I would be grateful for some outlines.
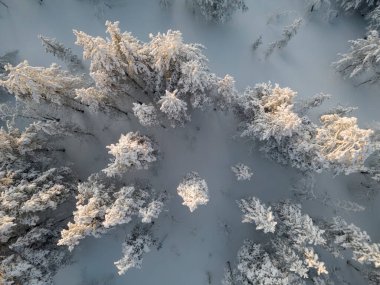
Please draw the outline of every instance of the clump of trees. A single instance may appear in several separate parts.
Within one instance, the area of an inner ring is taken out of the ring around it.
[[[288,88],[282,88],[277,85],[274,86],[270,83],[263,83],[247,89],[236,104],[235,111],[241,122],[241,136],[259,140],[261,144],[261,149],[270,157],[278,162],[291,165],[305,171],[313,171],[318,172],[329,169],[337,173],[343,173],[347,174],[366,170],[365,161],[377,148],[376,143],[373,137],[373,131],[358,128],[356,117],[345,117],[340,114],[323,115],[320,119],[322,126],[315,125],[305,114],[302,118],[294,109],[296,92]],[[323,101],[318,95],[312,104],[309,101],[307,109],[317,106]]]
[[[272,204],[268,207],[255,197],[243,199],[238,203],[243,213],[243,221],[256,224],[256,230],[263,230],[265,234],[271,233],[270,240],[261,245],[250,240],[246,240],[238,253],[236,268],[232,268],[230,264],[226,267],[224,284],[228,285],[233,284],[306,284],[305,280],[311,280],[316,284],[323,284],[329,280],[329,271],[325,262],[321,261],[317,253],[317,248],[322,248],[337,257],[342,256],[346,250],[351,250],[353,254],[352,259],[360,265],[369,265],[369,267],[361,267],[356,269],[372,273],[366,276],[373,277],[379,265],[379,244],[373,243],[367,233],[361,230],[353,224],[349,224],[339,217],[329,220],[319,220],[315,221],[307,215],[301,212],[301,206],[287,201]]]

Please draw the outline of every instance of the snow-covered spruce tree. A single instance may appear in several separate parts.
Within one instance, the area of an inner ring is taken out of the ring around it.
[[[302,22],[302,18],[298,18],[290,25],[285,27],[282,34],[282,38],[270,44],[266,52],[265,53],[265,57],[267,57],[267,58],[273,53],[275,49],[281,49],[287,46],[290,40],[297,34],[299,29],[301,26]]]
[[[352,78],[362,75],[367,79],[360,84],[369,83],[374,83],[380,80],[380,75],[379,65],[380,59],[380,42],[379,33],[375,30],[370,30],[365,38],[350,41],[351,45],[349,53],[343,54],[339,54],[340,58],[339,60],[333,63],[334,68],[345,77]]]
[[[66,64],[69,71],[73,73],[83,72],[84,71],[84,67],[82,62],[78,57],[77,55],[73,54],[72,50],[69,48],[67,48],[61,43],[54,38],[50,38],[39,35],[39,39],[41,40],[42,44],[45,48],[45,52],[53,54],[56,57],[61,60]]]
[[[230,168],[235,173],[237,181],[244,180],[250,180],[253,174],[251,168],[246,165],[245,165],[242,163],[238,163]]]
[[[103,171],[109,176],[121,175],[130,169],[148,169],[151,163],[155,162],[157,159],[158,151],[158,147],[156,143],[151,139],[148,136],[142,135],[138,132],[130,132],[125,135],[121,135],[118,143],[107,146],[109,150],[109,154],[113,155],[112,162]]]
[[[232,15],[238,10],[244,11],[248,10],[244,0],[193,0],[193,4],[200,10],[200,12],[206,19],[208,21],[219,23],[223,23],[231,19]]]
[[[205,180],[201,178],[197,172],[189,172],[184,178],[178,186],[177,191],[178,195],[182,198],[184,202],[182,204],[188,207],[191,213],[200,205],[206,205],[209,200],[208,188],[207,184]]]
[[[78,106],[79,102],[74,99],[75,95],[75,89],[80,88],[84,86],[84,79],[80,76],[75,76],[61,69],[58,65],[54,64],[47,68],[43,67],[31,67],[26,60],[16,66],[6,65],[5,67],[7,74],[4,80],[0,80],[0,86],[3,87],[16,97],[16,99],[29,104],[44,102],[53,103],[67,107],[77,111],[84,112]]]
[[[65,203],[71,199],[76,188],[74,179],[70,169],[63,167],[52,167],[53,156],[54,150],[59,150],[55,144],[56,138],[64,135],[58,129],[54,128],[55,122],[45,123],[37,122],[26,128],[23,132],[10,126],[6,132],[5,128],[0,130],[0,156],[2,163],[0,170],[0,247],[2,254],[0,258],[0,274],[3,279],[3,284],[52,284],[51,279],[64,261],[66,254],[56,246],[59,231],[63,228],[63,223],[67,216],[63,209]]]
[[[253,243],[252,241],[245,241],[244,244],[239,251],[237,259],[238,259],[236,276],[235,278],[237,282],[236,284],[247,285],[253,284],[254,285],[288,285],[290,281],[286,274],[277,268],[273,263],[273,261],[265,250],[262,249],[261,245]]]
[[[140,269],[142,265],[143,257],[144,254],[150,251],[150,247],[154,245],[155,241],[152,236],[151,230],[149,225],[138,225],[133,228],[132,233],[127,236],[126,241],[122,245],[122,249],[123,257],[119,260],[114,263],[118,270],[118,274],[121,275],[125,274],[125,272],[131,268],[136,268]]]
[[[163,193],[154,198],[154,191],[149,186],[141,185],[118,186],[108,179],[103,178],[98,174],[89,177],[87,181],[78,185],[78,193],[76,197],[77,202],[73,222],[68,222],[68,228],[63,230],[58,245],[64,245],[68,247],[70,251],[83,239],[87,236],[99,237],[109,229],[119,225],[129,223],[133,217],[140,217],[143,223],[150,223],[153,218],[157,218],[162,209],[166,195]]]
[[[307,116],[301,117],[293,110],[295,92],[288,88],[281,88],[277,85],[274,86],[270,83],[257,84],[254,88],[247,88],[235,106],[235,111],[241,123],[241,136],[259,140],[261,148],[269,157],[281,163],[287,164],[305,171],[314,171],[319,172],[326,168],[338,173],[343,173],[347,174],[365,169],[364,164],[365,159],[375,150],[374,142],[371,136],[372,131],[358,128],[356,124],[356,118],[349,118],[341,117],[337,114],[322,116],[322,126],[318,126],[310,121]],[[342,136],[347,136],[347,143],[341,144]],[[339,151],[340,157],[335,156]]]
[[[173,127],[180,125],[178,126],[182,126],[186,123],[185,122],[190,120],[190,116],[186,113],[187,109],[187,103],[176,96],[177,92],[177,90],[170,92],[166,90],[165,92],[166,92],[164,96],[162,96],[158,102],[159,105],[160,103],[160,109],[167,117],[171,123],[172,128]]]
[[[244,213],[242,223],[256,223],[256,230],[263,230],[264,233],[275,232],[275,228],[277,223],[274,219],[273,212],[271,211],[271,207],[267,207],[260,202],[256,197],[252,197],[246,200],[244,199],[238,201],[238,204],[243,213]]]
[[[380,244],[376,243],[371,243],[371,239],[369,235],[353,224],[349,224],[340,217],[335,217],[330,221],[323,221],[320,225],[325,231],[325,235],[328,242],[329,249],[337,256],[341,256],[341,252],[347,250],[352,250],[354,260],[362,264],[369,264],[376,268],[380,268]]]

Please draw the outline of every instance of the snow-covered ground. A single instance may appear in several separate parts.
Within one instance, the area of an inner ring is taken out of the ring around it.
[[[249,143],[239,138],[236,128],[237,123],[231,114],[196,112],[191,122],[182,129],[152,130],[121,120],[108,120],[101,117],[85,123],[98,139],[87,138],[69,147],[67,155],[77,173],[83,178],[106,167],[109,159],[105,146],[116,142],[122,134],[139,129],[145,134],[151,134],[159,144],[163,157],[152,170],[130,172],[127,177],[149,178],[154,188],[167,190],[171,197],[165,211],[155,222],[155,236],[163,242],[160,250],[153,249],[144,258],[142,269],[133,269],[119,277],[113,263],[121,257],[121,244],[132,225],[123,226],[109,232],[99,239],[87,238],[74,251],[73,263],[59,271],[56,277],[56,285],[96,285],[146,284],[169,285],[220,284],[226,261],[235,262],[238,249],[246,238],[259,240],[265,237],[250,224],[241,224],[241,213],[235,200],[253,195],[266,202],[292,198],[291,187],[299,175],[295,169],[285,167],[267,159]],[[163,8],[154,0],[114,0],[108,7],[101,0],[95,5],[89,1],[67,0],[44,0],[44,5],[39,5],[37,0],[4,1],[10,8],[0,7],[0,54],[17,49],[20,60],[27,59],[31,65],[46,66],[58,60],[45,53],[37,36],[42,35],[56,38],[81,55],[81,48],[74,45],[73,29],[81,30],[91,35],[105,36],[105,20],[120,21],[120,30],[127,30],[142,41],[148,41],[149,33],[165,32],[169,29],[182,31],[185,42],[200,43],[206,47],[205,53],[208,58],[211,71],[221,76],[228,74],[233,75],[240,92],[248,85],[269,81],[293,88],[300,98],[308,98],[320,92],[330,93],[332,98],[315,112],[320,113],[337,104],[359,107],[355,113],[361,127],[367,127],[380,119],[380,97],[377,85],[355,87],[351,81],[342,79],[331,66],[338,52],[347,52],[349,40],[361,37],[365,34],[365,22],[358,16],[339,16],[330,23],[317,13],[311,17],[305,17],[302,27],[286,48],[275,52],[266,60],[264,54],[269,43],[280,38],[283,27],[306,14],[305,0],[248,0],[248,12],[235,14],[230,22],[223,24],[210,24],[192,12],[191,5],[182,0],[175,0],[172,6]],[[380,242],[378,195],[368,200],[363,198],[365,189],[361,184],[363,179],[360,175],[340,176],[334,177],[330,174],[317,175],[317,191],[339,199],[354,201],[366,207],[366,211],[353,213],[325,206],[319,201],[310,201],[303,204],[304,211],[314,217],[340,215],[367,231],[375,242]],[[184,175],[191,171],[197,171],[208,183],[210,202],[191,213],[176,193],[176,189]],[[237,181],[230,168],[240,161],[252,168],[254,173],[250,181]],[[361,284],[357,274],[352,269],[344,275],[352,284]],[[251,45],[262,34],[263,44],[254,52]],[[267,22],[274,14],[287,11],[275,21]],[[347,267],[343,261],[334,261],[338,266]]]

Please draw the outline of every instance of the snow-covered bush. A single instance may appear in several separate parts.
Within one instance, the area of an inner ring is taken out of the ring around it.
[[[188,207],[191,213],[200,205],[206,205],[209,200],[208,187],[205,180],[201,178],[197,172],[191,172],[186,175],[177,188],[177,192],[179,196],[181,196],[184,202],[182,204]]]

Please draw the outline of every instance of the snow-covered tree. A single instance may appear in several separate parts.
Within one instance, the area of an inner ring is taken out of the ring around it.
[[[380,5],[377,5],[376,8],[375,8],[366,15],[365,18],[369,23],[368,24],[368,29],[371,30],[379,30],[380,28]]]
[[[277,85],[273,86],[269,83],[257,84],[254,89],[248,88],[241,100],[240,104],[247,116],[251,117],[245,125],[241,136],[256,137],[262,140],[267,140],[273,137],[276,141],[280,141],[285,137],[290,137],[297,132],[301,123],[301,119],[293,111],[293,98],[298,94],[289,88],[281,88]]]
[[[73,54],[72,50],[69,48],[67,48],[61,43],[54,38],[50,38],[39,35],[39,37],[47,53],[50,53],[64,62],[65,62],[70,72],[82,72],[84,71],[84,67],[82,62],[78,57],[77,55]]]
[[[327,270],[323,262],[319,261],[319,257],[314,251],[313,245],[319,245],[324,246],[326,242],[323,236],[324,231],[314,224],[311,218],[307,215],[301,213],[301,209],[299,205],[292,204],[286,201],[278,203],[272,204],[273,209],[262,204],[259,199],[254,197],[239,201],[239,205],[244,214],[243,218],[243,222],[255,222],[257,231],[263,229],[265,233],[272,233],[270,241],[262,246],[256,244],[251,241],[246,241],[238,253],[238,260],[237,269],[234,274],[235,279],[239,281],[235,284],[284,284],[305,284],[304,279],[312,278],[313,274],[309,268],[314,268],[318,276],[322,274],[328,274]],[[260,258],[257,257],[260,252]]]
[[[236,89],[235,85],[235,81],[233,77],[229,75],[227,75],[223,78],[221,78],[216,81],[216,92],[213,92],[213,97],[212,99],[217,109],[223,110],[227,110],[234,106],[236,103],[238,99],[238,92]]]
[[[241,123],[241,136],[260,140],[260,149],[265,152],[267,156],[278,162],[291,165],[302,170],[320,172],[324,169],[329,169],[337,173],[349,173],[361,171],[364,167],[364,161],[375,149],[371,131],[358,128],[355,117],[345,118],[338,114],[325,115],[321,117],[322,126],[317,126],[305,115],[301,118],[297,113],[303,114],[311,107],[320,104],[324,97],[317,96],[307,104],[306,108],[300,107],[294,108],[296,93],[289,88],[281,88],[277,85],[274,86],[270,83],[257,84],[254,88],[248,88],[235,105],[235,112]],[[340,159],[329,156],[329,152],[341,155]],[[346,136],[348,141],[341,144],[342,136]]]
[[[275,232],[275,228],[277,223],[274,218],[273,213],[271,210],[271,207],[267,207],[260,202],[257,198],[253,197],[246,200],[244,198],[237,203],[244,214],[242,222],[253,223],[253,221],[256,225],[256,230],[262,230],[266,233],[271,232]]]
[[[143,89],[144,85],[143,80],[149,78],[149,69],[146,64],[145,55],[141,53],[142,44],[128,32],[122,33],[118,27],[119,22],[112,23],[108,21],[106,22],[107,32],[109,36],[108,40],[100,37],[93,37],[81,31],[73,30],[77,38],[76,44],[83,46],[83,58],[91,60],[90,71],[90,75],[94,80],[97,87],[106,92],[115,92],[120,95],[128,96],[132,96],[129,90],[128,83]]]
[[[289,281],[288,277],[274,265],[272,260],[267,252],[258,244],[256,244],[251,241],[245,241],[238,253],[238,262],[237,267],[238,273],[236,278],[239,283],[243,285],[247,285],[251,284],[256,285],[288,285]]]
[[[378,31],[374,30],[370,30],[365,38],[349,41],[351,45],[349,53],[343,54],[339,54],[340,58],[339,60],[333,63],[334,68],[345,77],[352,78],[356,77],[362,74],[367,79],[360,84],[368,83],[373,83],[377,82],[380,78],[379,61],[380,63],[380,40]]]
[[[335,168],[337,172],[343,172],[347,174],[360,171],[364,168],[364,162],[373,151],[373,145],[371,141],[373,130],[360,129],[357,124],[357,118],[353,117],[349,118],[336,115],[325,115],[321,117],[322,126],[317,129],[316,139],[321,155],[333,166],[330,168]]]
[[[206,19],[208,21],[219,23],[223,23],[229,20],[232,16],[237,10],[245,11],[249,8],[246,5],[244,0],[193,0],[193,4],[198,7],[201,13]]]
[[[184,202],[182,204],[188,207],[191,213],[200,205],[206,205],[209,200],[208,187],[205,180],[201,178],[197,172],[189,172],[184,178],[178,186],[177,191],[178,195],[182,198]]]
[[[160,109],[168,118],[171,122],[171,126],[174,127],[178,125],[183,126],[185,122],[190,120],[190,118],[186,112],[187,110],[187,103],[178,98],[177,99],[176,93],[177,95],[177,90],[170,92],[166,90],[164,96],[162,96],[158,102],[159,105],[160,103]]]
[[[56,246],[58,232],[63,226],[62,222],[66,217],[63,209],[65,204],[72,198],[75,188],[75,180],[69,168],[52,166],[56,145],[56,138],[64,136],[55,122],[44,123],[36,122],[21,131],[9,125],[7,129],[0,129],[0,155],[2,163],[0,167],[0,245],[2,253],[0,260],[0,274],[3,279],[3,284],[51,284],[52,278],[60,266],[64,263],[65,253]]]
[[[118,270],[118,274],[121,275],[125,274],[126,271],[134,267],[140,269],[142,265],[143,257],[144,254],[150,251],[150,247],[154,246],[154,240],[150,232],[150,228],[146,226],[141,226],[137,225],[132,231],[132,233],[127,236],[126,241],[122,245],[122,249],[123,257],[119,260],[114,263]]]
[[[157,161],[158,149],[156,143],[152,139],[137,132],[130,132],[125,135],[121,135],[118,143],[107,146],[109,150],[109,154],[113,155],[112,162],[103,171],[109,176],[121,175],[130,169],[148,169],[151,163]]]
[[[63,230],[58,244],[68,246],[69,250],[73,250],[76,245],[87,236],[99,237],[109,229],[119,225],[129,223],[133,217],[141,217],[142,223],[150,223],[152,219],[157,218],[159,214],[163,209],[163,203],[165,199],[164,194],[152,199],[150,194],[153,190],[149,186],[134,185],[124,186],[119,188],[114,184],[101,178],[101,175],[91,175],[87,181],[78,185],[78,190],[76,208],[74,212],[74,221],[68,223],[68,228]]]
[[[366,10],[370,9],[374,6],[378,4],[378,0],[337,0],[337,2],[345,12],[351,12],[357,10]]]
[[[339,255],[341,251],[348,249],[352,250],[353,254],[353,259],[363,264],[371,264],[376,268],[380,267],[380,244],[376,243],[371,243],[371,239],[369,235],[353,224],[349,224],[344,220],[340,217],[334,217],[332,221],[322,223],[322,227],[326,230],[326,236],[329,243],[330,250],[337,255]]]
[[[1,260],[0,265],[1,284],[29,284],[38,285],[53,284],[53,278],[55,274],[62,265],[66,263],[68,256],[66,252],[56,246],[57,237],[56,233],[57,223],[46,228],[40,227],[35,227],[26,233],[20,236],[10,247],[9,256]]]
[[[281,49],[287,46],[290,40],[297,34],[299,29],[301,26],[302,22],[302,18],[298,18],[290,25],[285,27],[282,34],[282,38],[270,44],[266,52],[265,51],[265,56],[268,57],[273,53],[275,49]]]
[[[156,126],[159,124],[157,110],[152,104],[147,105],[143,103],[141,104],[137,103],[133,103],[133,107],[132,109],[134,113],[134,114],[138,119],[141,125],[148,127],[151,127]]]
[[[19,100],[24,102],[33,101],[37,102],[44,101],[66,106],[79,111],[77,105],[79,103],[74,100],[75,94],[75,89],[80,88],[84,86],[84,81],[82,77],[73,75],[61,69],[58,65],[54,64],[47,68],[43,67],[31,67],[26,60],[16,66],[6,65],[5,67],[7,74],[5,80],[0,80],[0,85],[6,89]]]
[[[237,164],[231,167],[231,169],[235,174],[238,181],[243,180],[250,180],[253,174],[251,168],[246,165],[245,165],[242,163],[237,163]]]

